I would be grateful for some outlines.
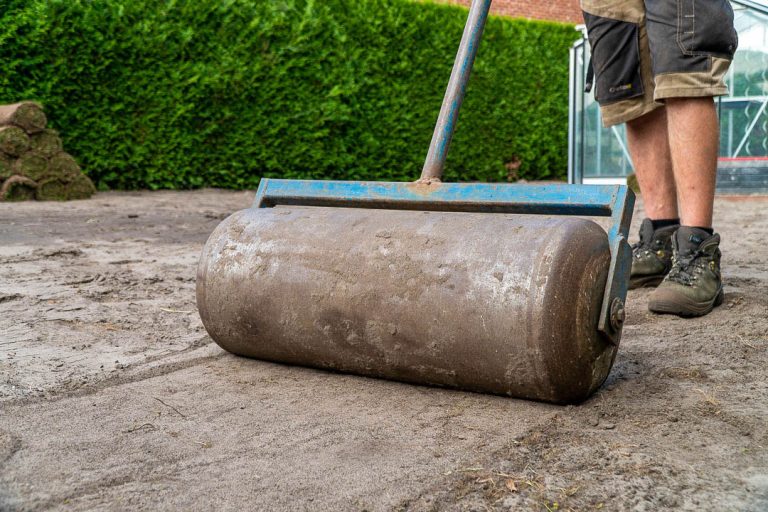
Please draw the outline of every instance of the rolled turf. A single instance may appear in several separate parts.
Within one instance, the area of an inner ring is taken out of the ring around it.
[[[58,153],[63,151],[63,147],[61,139],[57,131],[52,129],[46,129],[30,136],[31,148],[49,158]]]
[[[90,198],[96,191],[94,184],[86,175],[79,173],[67,186],[67,191],[66,198],[70,200],[83,199]]]
[[[83,172],[76,160],[63,150],[62,140],[56,130],[46,128],[47,119],[41,105],[27,101],[8,105],[0,105],[0,200],[9,201],[19,201],[31,199],[52,200],[84,199],[92,196],[95,192],[95,185]]]
[[[20,156],[13,164],[13,174],[25,176],[35,181],[39,181],[44,178],[48,177],[50,173],[48,159],[42,154],[35,151],[28,151]]]
[[[68,185],[59,179],[57,178],[49,178],[40,182],[38,185],[35,196],[37,200],[44,201],[58,200],[61,201],[68,199]]]
[[[8,178],[13,174],[12,167],[12,160],[4,154],[0,152],[0,182]]]
[[[53,177],[57,177],[63,181],[67,182],[72,180],[77,176],[82,175],[82,170],[74,158],[66,152],[60,152],[49,159],[49,176]]]
[[[37,184],[32,180],[23,176],[13,175],[5,181],[0,189],[0,200],[7,201],[21,201],[35,199]]]
[[[10,156],[19,156],[30,148],[30,141],[28,136],[23,129],[15,126],[0,126],[0,151]]]
[[[23,129],[29,134],[40,132],[45,129],[47,122],[46,116],[42,108],[39,104],[32,102],[21,102],[8,105],[0,105],[0,125],[15,125]]]

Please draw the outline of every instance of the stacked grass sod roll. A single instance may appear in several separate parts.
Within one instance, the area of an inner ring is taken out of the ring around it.
[[[13,174],[12,169],[12,159],[0,150],[0,183],[9,178]]]
[[[16,126],[22,129],[29,135],[40,132],[46,128],[47,120],[41,105],[34,102],[22,102],[9,105],[0,105],[0,125],[7,125]]]
[[[32,200],[36,198],[37,188],[37,183],[30,179],[23,176],[14,175],[5,180],[0,188],[0,199],[8,201],[17,201]]]
[[[9,105],[0,105],[0,201],[45,200],[61,200],[86,199],[96,191],[91,180],[85,175],[75,159],[64,151],[61,139],[57,131],[46,127],[47,119],[41,105],[34,102],[22,102]]]
[[[19,127],[5,125],[7,126],[0,126],[0,151],[11,157],[17,157],[29,150],[30,142],[28,135]]]
[[[63,151],[62,142],[57,131],[52,129],[46,129],[30,136],[30,143],[32,149],[43,154],[47,157],[51,157],[54,155]]]

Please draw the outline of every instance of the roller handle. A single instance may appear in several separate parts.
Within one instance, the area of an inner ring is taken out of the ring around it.
[[[460,109],[464,99],[468,82],[485,26],[492,0],[473,0],[445,95],[419,182],[428,183],[441,180],[443,173],[449,148],[456,126]]]

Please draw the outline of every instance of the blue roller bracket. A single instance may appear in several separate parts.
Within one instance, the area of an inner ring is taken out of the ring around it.
[[[262,179],[255,199],[254,208],[265,208],[281,205],[293,205],[465,212],[595,216],[611,217],[613,223],[608,231],[611,258],[598,329],[611,343],[618,344],[625,316],[624,308],[631,262],[631,250],[627,242],[635,198],[634,193],[624,185],[601,186],[581,185],[526,185],[471,183],[461,184],[441,182],[447,154],[492,0],[473,0],[469,16],[420,179],[412,183],[318,181]]]

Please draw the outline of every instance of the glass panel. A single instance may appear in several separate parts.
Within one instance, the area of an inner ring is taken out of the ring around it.
[[[766,108],[768,102],[768,15],[734,3],[735,15],[735,23],[739,36],[739,47],[726,80],[730,90],[730,95],[720,99],[721,140],[720,147],[720,155],[726,159],[753,157],[768,157],[768,148],[766,140],[768,133],[768,112]]]

